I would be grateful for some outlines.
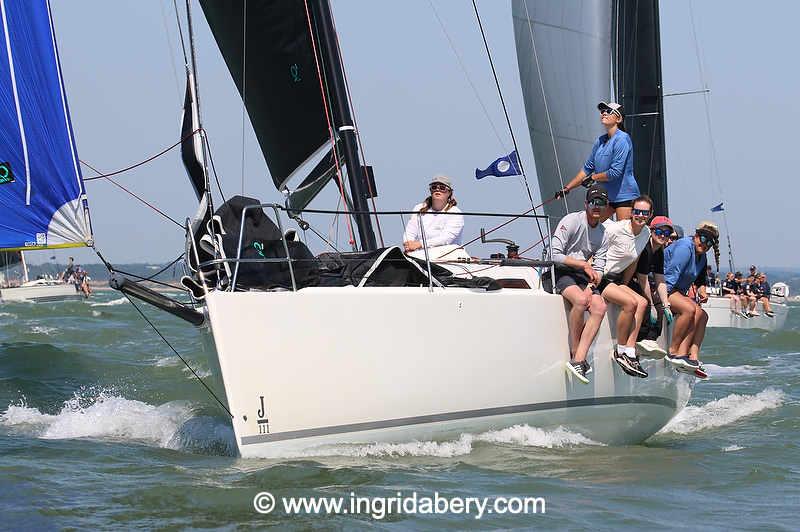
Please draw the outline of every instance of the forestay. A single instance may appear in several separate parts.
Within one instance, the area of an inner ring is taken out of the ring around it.
[[[0,211],[2,215],[0,226],[0,250],[60,248],[92,245],[92,238],[87,201],[71,124],[49,5],[46,0],[0,0],[0,21],[2,25],[0,57]]]

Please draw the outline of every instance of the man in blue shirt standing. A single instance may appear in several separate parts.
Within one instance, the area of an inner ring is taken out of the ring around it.
[[[664,277],[669,295],[669,301],[672,311],[676,316],[669,353],[665,358],[678,369],[693,373],[702,378],[707,377],[699,360],[699,351],[704,337],[708,314],[692,299],[687,294],[693,283],[696,287],[699,303],[707,302],[706,287],[706,269],[707,263],[706,254],[713,246],[717,263],[719,259],[719,231],[716,225],[710,222],[702,222],[697,228],[694,235],[681,238],[666,249],[664,253],[665,267]]]

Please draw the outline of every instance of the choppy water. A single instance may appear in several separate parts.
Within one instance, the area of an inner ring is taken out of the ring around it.
[[[800,488],[800,306],[792,309],[785,331],[773,333],[716,329],[707,334],[704,358],[713,379],[697,385],[689,407],[646,444],[627,447],[607,447],[565,430],[546,431],[520,426],[484,434],[465,434],[455,441],[336,447],[329,456],[307,456],[279,461],[235,459],[232,429],[211,399],[123,298],[107,291],[88,302],[3,305],[0,314],[0,527],[33,529],[137,527],[256,528],[272,524],[298,529],[363,527],[444,529],[557,527],[615,529],[683,527],[694,529],[742,528],[796,529]],[[391,496],[416,492],[421,496],[545,497],[546,514],[500,515],[391,515],[379,520],[366,514],[317,516],[258,515],[252,507],[253,495],[266,490],[280,496]],[[203,376],[210,366],[193,328],[156,312],[149,312],[165,335]]]

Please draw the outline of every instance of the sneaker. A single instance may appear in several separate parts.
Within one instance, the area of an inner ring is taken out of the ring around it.
[[[641,378],[647,378],[648,374],[641,366],[638,357],[633,358],[626,356],[628,363],[636,375]]]
[[[647,340],[642,340],[636,343],[637,349],[637,354],[653,358],[662,358],[667,355],[667,352],[653,340],[645,339]]]
[[[760,316],[760,313],[756,311],[751,311],[750,314],[751,317],[756,316]]]
[[[629,361],[632,360],[623,353],[621,353],[615,349],[612,356],[614,360],[622,369],[625,373],[631,376],[641,376],[634,370]]]
[[[589,361],[584,360],[582,363],[584,370],[584,374],[587,375],[593,371],[592,367],[591,366],[588,362]]]
[[[686,362],[688,359],[688,355],[675,355],[669,354],[665,356],[666,360],[678,369],[682,368],[687,366]]]
[[[586,376],[585,361],[581,362],[573,362],[571,361],[566,363],[565,367],[568,374],[573,375],[583,383],[588,385],[589,380]]]
[[[775,314],[773,312],[769,311],[770,312],[765,312],[765,313],[768,317],[772,317],[771,318],[775,316]]]
[[[704,367],[700,365],[694,372],[695,376],[702,380],[704,380],[708,379],[708,375],[706,372]]]
[[[696,370],[700,368],[701,364],[699,360],[694,360],[687,357],[684,363],[687,368],[692,370]]]
[[[750,317],[749,315],[744,312],[741,311],[737,313],[739,316],[745,319],[749,319]]]

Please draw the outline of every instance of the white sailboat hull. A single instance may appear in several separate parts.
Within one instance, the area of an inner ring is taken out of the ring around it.
[[[0,289],[0,302],[19,302],[23,301],[40,302],[46,302],[70,300],[75,299],[81,299],[82,295],[78,292],[72,284],[40,284],[42,285],[24,286]]]
[[[772,302],[771,307],[775,317],[765,316],[761,303],[757,304],[757,309],[762,315],[749,318],[745,318],[730,312],[730,299],[723,297],[710,296],[707,302],[702,305],[709,317],[707,327],[724,327],[744,329],[760,329],[770,331],[778,330],[784,327],[788,315],[789,307],[785,304]]]
[[[563,366],[568,357],[566,315],[562,298],[539,290],[504,289],[494,292],[461,288],[371,288],[305,288],[297,292],[211,292],[207,297],[207,312],[220,367],[225,396],[231,412],[238,449],[244,457],[278,457],[306,452],[328,444],[442,440],[523,423],[542,428],[564,426],[599,442],[624,444],[643,441],[664,426],[688,401],[695,377],[676,372],[662,360],[647,360],[644,365],[651,375],[646,380],[625,375],[611,359],[611,330],[605,318],[589,357],[593,369],[588,386],[568,377]]]

